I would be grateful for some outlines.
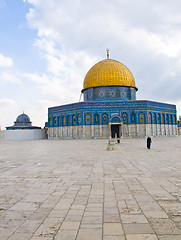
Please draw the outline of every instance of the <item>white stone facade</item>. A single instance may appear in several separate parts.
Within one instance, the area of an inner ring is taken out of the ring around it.
[[[78,126],[52,127],[48,129],[48,138],[51,139],[105,139],[110,137],[110,130],[109,125],[81,125],[83,126]],[[135,137],[156,136],[173,136],[177,135],[177,125],[154,124],[123,124],[120,128],[120,136],[126,138]]]

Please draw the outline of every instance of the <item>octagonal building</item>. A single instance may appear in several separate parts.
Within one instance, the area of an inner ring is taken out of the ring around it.
[[[136,93],[138,89],[136,86],[135,80],[130,70],[123,64],[115,60],[109,58],[109,52],[107,52],[107,59],[101,61],[97,63],[89,70],[84,79],[82,92],[85,100],[82,102],[75,103],[48,108],[48,135],[49,139],[78,139],[83,138],[90,139],[94,138],[98,139],[107,138],[136,137],[153,136],[173,136],[177,134],[176,105],[144,100],[136,100]]]

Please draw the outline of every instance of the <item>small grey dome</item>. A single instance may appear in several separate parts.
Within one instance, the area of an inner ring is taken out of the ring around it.
[[[24,114],[20,114],[16,119],[16,122],[19,122],[30,123],[30,119],[29,116],[23,113]]]

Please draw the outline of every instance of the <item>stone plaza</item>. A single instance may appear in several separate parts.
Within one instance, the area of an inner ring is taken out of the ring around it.
[[[49,140],[0,142],[0,230],[0,240],[128,240],[181,240],[181,136],[174,137],[158,137],[152,138],[152,145],[150,151],[146,147],[146,138],[128,139],[121,139],[120,144],[116,144],[114,151],[107,151],[108,140]]]

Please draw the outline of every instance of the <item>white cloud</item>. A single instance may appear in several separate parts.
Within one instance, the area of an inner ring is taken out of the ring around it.
[[[6,82],[20,84],[21,82],[20,78],[16,75],[18,74],[14,72],[16,71],[12,72],[2,72],[0,75],[0,79]]]
[[[142,88],[146,95],[154,98],[158,96],[158,91],[154,91],[156,87],[160,88],[163,84],[169,88],[174,85],[170,81],[170,73],[174,72],[176,77],[181,75],[180,65],[181,59],[181,34],[178,25],[181,20],[179,9],[181,4],[178,0],[174,5],[169,1],[159,1],[153,0],[152,3],[143,1],[135,2],[131,0],[126,1],[120,1],[116,0],[112,1],[76,1],[70,0],[66,1],[52,0],[28,0],[33,6],[27,15],[27,19],[31,27],[38,30],[38,36],[35,45],[44,51],[44,57],[47,63],[47,72],[52,75],[52,81],[57,87],[61,87],[60,91],[66,92],[66,86],[76,87],[82,86],[84,76],[89,69],[95,62],[105,57],[105,48],[110,47],[110,56],[119,61],[127,62],[129,66],[133,68],[136,78],[138,89]],[[180,80],[172,75],[172,78],[177,88],[181,86]],[[164,91],[160,91],[160,96],[165,94]],[[44,90],[50,92],[45,85]],[[58,95],[54,89],[55,96]],[[176,96],[180,98],[180,93]],[[149,92],[152,88],[152,93]],[[174,94],[174,100],[176,95]]]
[[[12,67],[13,66],[13,62],[12,58],[8,57],[3,56],[5,55],[0,54],[0,67]]]
[[[34,83],[41,84],[47,84],[49,81],[48,76],[44,74],[41,76],[37,74],[31,73],[22,73],[21,76],[29,81],[36,82]]]

